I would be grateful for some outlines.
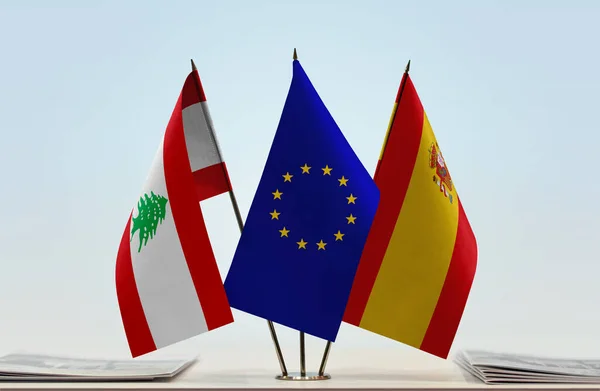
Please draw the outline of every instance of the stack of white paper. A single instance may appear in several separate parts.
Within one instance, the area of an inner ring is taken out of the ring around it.
[[[162,378],[173,378],[196,360],[143,360],[139,359],[123,360],[103,360],[28,354],[10,354],[0,357],[0,381],[142,381],[147,381]]]
[[[552,358],[535,356],[492,352],[477,350],[467,350],[460,353],[454,358],[458,365],[471,374],[487,384],[528,383],[575,383],[600,384],[600,360]]]

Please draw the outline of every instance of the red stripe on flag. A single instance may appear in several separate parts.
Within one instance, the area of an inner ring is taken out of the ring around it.
[[[131,214],[122,237],[117,256],[115,276],[117,294],[122,320],[132,356],[136,357],[147,353],[156,350],[156,346],[146,319],[136,284],[132,263],[130,249],[130,228]]]
[[[199,204],[197,199],[195,182],[191,170],[185,139],[182,117],[182,98],[181,95],[166,129],[163,154],[166,185],[172,212],[179,239],[206,321],[209,330],[233,322],[233,317],[223,285]]]
[[[422,350],[442,358],[447,358],[461,319],[470,291],[476,270],[478,251],[475,237],[462,205],[459,199],[459,217],[455,244],[447,275],[434,312],[420,348]]]
[[[225,163],[219,163],[193,172],[193,177],[199,202],[224,193],[229,191],[231,187]]]
[[[369,298],[395,227],[412,175],[414,166],[419,149],[423,125],[424,113],[422,105],[414,87],[409,77],[405,74],[406,80],[402,96],[397,108],[395,119],[392,125],[383,158],[378,164],[378,169],[375,182],[380,191],[380,202],[363,251],[343,320],[348,323],[359,326]]]
[[[181,106],[182,110],[194,104],[206,101],[206,97],[199,78],[197,71],[192,71],[187,77],[184,84],[181,95]],[[197,82],[195,79],[197,76]]]

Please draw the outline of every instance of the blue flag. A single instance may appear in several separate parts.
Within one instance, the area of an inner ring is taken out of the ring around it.
[[[373,180],[348,143],[324,104],[298,61],[294,59],[292,82],[272,146],[229,271],[224,284],[231,307],[272,321],[326,340],[335,341],[343,316],[366,239],[379,202],[379,192]]]

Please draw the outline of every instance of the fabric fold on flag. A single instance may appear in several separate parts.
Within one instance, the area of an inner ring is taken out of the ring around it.
[[[371,177],[354,152],[324,104],[298,61],[294,59],[292,81],[276,133],[233,260],[225,281],[225,288],[232,307],[329,341],[335,341],[342,319],[356,270],[379,199],[379,192]]]
[[[446,359],[451,347],[464,310],[475,274],[477,261],[477,243],[438,143],[410,77],[405,72],[396,100],[392,116],[374,179],[381,193],[381,200],[358,269],[344,318],[346,322]]]
[[[225,292],[203,217],[199,202],[231,190],[226,165],[221,159],[212,129],[212,123],[198,71],[193,71],[186,79],[140,195],[126,225],[117,255],[115,276],[117,295],[123,323],[132,356],[136,357],[233,322],[233,316]]]

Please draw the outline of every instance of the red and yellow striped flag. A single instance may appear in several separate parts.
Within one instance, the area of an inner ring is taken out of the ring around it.
[[[447,359],[471,288],[477,264],[477,247],[476,240],[427,117],[407,70],[401,82],[374,179],[380,190],[380,203],[360,262],[343,321]]]

